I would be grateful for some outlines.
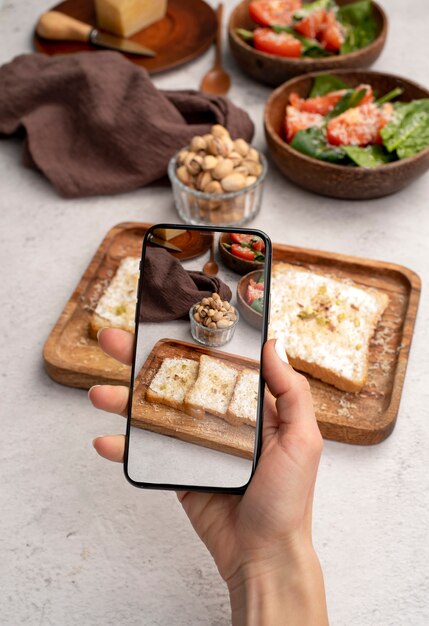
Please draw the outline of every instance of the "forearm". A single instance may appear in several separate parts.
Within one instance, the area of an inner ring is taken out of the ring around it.
[[[233,626],[258,626],[262,624],[272,626],[328,626],[328,621],[323,576],[319,561],[313,549],[310,549],[297,560],[285,559],[276,563],[269,567],[262,567],[250,565],[239,571],[229,583]]]

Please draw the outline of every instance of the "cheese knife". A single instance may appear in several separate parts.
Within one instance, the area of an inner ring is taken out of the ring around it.
[[[151,235],[149,241],[153,244],[160,246],[173,251],[182,252],[182,249],[178,247],[173,244],[153,235]]]
[[[86,42],[99,47],[106,48],[129,54],[151,57],[156,56],[156,52],[131,40],[119,37],[103,32],[99,31],[91,25],[87,24],[58,11],[49,11],[41,16],[36,27],[36,32],[40,37],[53,40],[61,40]]]

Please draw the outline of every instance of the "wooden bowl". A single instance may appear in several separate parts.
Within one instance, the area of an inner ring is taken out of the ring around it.
[[[262,326],[263,316],[252,308],[245,300],[245,296],[249,284],[252,277],[257,283],[263,271],[259,269],[251,272],[243,276],[239,281],[237,285],[237,306],[241,316],[245,319],[247,323],[256,328],[261,330]]]
[[[237,35],[236,28],[242,28],[253,31],[256,26],[251,20],[248,13],[248,6],[251,0],[245,0],[236,6],[231,15],[228,26],[228,35],[230,48],[233,55],[243,71],[258,81],[270,85],[277,86],[290,78],[310,72],[352,68],[362,68],[370,66],[380,55],[385,44],[387,33],[387,18],[382,8],[373,1],[374,16],[378,27],[376,38],[368,46],[348,54],[318,58],[285,58],[261,52],[256,50]],[[341,6],[357,1],[355,0],[336,0],[337,4]]]
[[[333,164],[311,158],[293,149],[284,139],[284,125],[285,109],[292,91],[296,92],[302,97],[307,97],[311,89],[314,79],[320,72],[292,79],[276,89],[266,103],[264,117],[265,134],[271,156],[285,176],[298,185],[313,192],[327,196],[346,199],[370,199],[385,196],[399,191],[424,173],[429,167],[429,147],[414,156],[371,169]],[[342,70],[333,73],[354,88],[363,82],[370,84],[378,94],[383,95],[398,86],[404,90],[399,99],[406,102],[414,99],[429,98],[429,91],[414,82],[393,75],[369,71],[354,71]]]
[[[264,266],[264,261],[248,261],[237,257],[224,248],[223,243],[230,243],[230,238],[228,233],[224,233],[220,235],[218,245],[219,253],[226,266],[227,266],[235,272],[239,274],[246,274],[254,270],[262,270]]]

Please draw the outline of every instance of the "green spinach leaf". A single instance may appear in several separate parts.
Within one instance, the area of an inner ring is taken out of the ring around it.
[[[394,156],[388,153],[383,146],[377,145],[371,145],[366,147],[350,146],[343,146],[343,150],[356,165],[366,168],[374,168],[394,160]]]
[[[366,89],[362,89],[358,90],[348,90],[337,103],[333,109],[325,117],[325,121],[328,121],[333,118],[341,114],[350,108],[354,107],[360,104],[362,100],[367,92]]]
[[[325,95],[331,92],[343,89],[349,89],[349,86],[340,79],[333,75],[328,74],[324,74],[316,77],[313,83],[311,91],[309,95],[310,98],[316,97]]]
[[[313,12],[317,10],[326,10],[337,7],[333,1],[334,0],[316,0],[313,2],[304,4],[301,9],[294,12],[293,17],[295,20],[299,20],[303,19]]]
[[[386,94],[375,101],[375,104],[380,105],[390,101],[401,95],[403,93],[403,89],[399,87],[396,87]]]
[[[429,145],[429,99],[421,99],[406,103],[396,103],[394,117],[380,132],[384,145],[390,153],[396,150],[396,152],[399,158],[406,158],[418,153]]]
[[[253,32],[245,29],[240,28],[236,28],[235,31],[238,36],[246,42],[249,43],[253,43],[253,40],[254,36]]]
[[[311,127],[304,130],[298,131],[290,144],[296,150],[310,157],[321,160],[339,164],[344,164],[348,161],[348,157],[344,150],[340,147],[329,145],[326,139],[324,129],[319,127]]]
[[[339,20],[345,27],[347,32],[345,40],[340,49],[340,54],[346,54],[367,46],[376,38],[378,26],[373,14],[371,0],[360,0],[360,1],[340,7],[337,16]]]

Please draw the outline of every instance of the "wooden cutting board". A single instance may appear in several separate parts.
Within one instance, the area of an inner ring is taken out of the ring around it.
[[[133,411],[134,417],[132,424],[161,434],[176,437],[188,442],[205,446],[224,452],[252,459],[254,450],[255,436],[255,429],[246,425],[235,427],[218,417],[207,415],[201,420],[164,405],[155,405],[145,400],[146,391],[152,380],[165,358],[181,358],[199,360],[200,354],[207,354],[215,358],[231,363],[239,370],[246,368],[258,369],[258,362],[248,358],[212,349],[208,350],[204,347],[199,345],[172,339],[162,339],[155,344],[141,370],[135,378],[133,401]]]
[[[274,261],[286,261],[336,277],[353,280],[356,284],[380,289],[389,295],[389,303],[371,343],[368,385],[358,394],[345,393],[309,376],[319,425],[323,436],[338,441],[367,445],[381,442],[392,432],[397,417],[420,294],[420,279],[414,272],[402,266],[373,260],[277,244],[273,245]],[[88,337],[88,322],[100,296],[114,274],[122,258],[130,255],[139,257],[143,235],[150,224],[122,223],[111,229],[101,244],[45,344],[44,359],[48,373],[55,380],[65,385],[87,388],[94,384],[129,384],[130,368],[119,364],[102,353],[95,341]]]

